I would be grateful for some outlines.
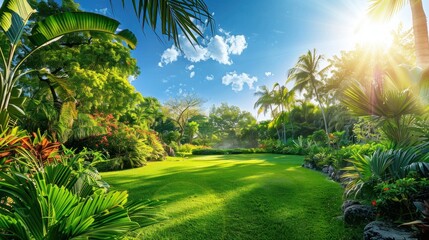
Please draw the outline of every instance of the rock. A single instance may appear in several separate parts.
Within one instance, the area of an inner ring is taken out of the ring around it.
[[[414,233],[408,229],[404,228],[398,228],[391,224],[379,221],[374,221],[365,226],[364,231],[364,240],[417,240],[418,238],[414,236]]]
[[[174,149],[171,147],[167,145],[162,146],[164,147],[164,149],[168,156],[172,156],[174,157],[176,155]]]
[[[328,168],[328,175],[331,176],[334,174],[335,174],[335,170],[333,166],[329,165]]]
[[[376,220],[375,219],[375,212],[373,207],[365,205],[352,205],[344,209],[344,220],[346,224],[353,225],[365,223]]]
[[[342,211],[344,212],[346,208],[350,207],[348,206],[356,205],[360,205],[360,202],[359,202],[355,200],[347,200],[345,201],[344,201],[341,207]]]
[[[329,165],[324,165],[322,169],[322,172],[326,174],[328,174],[329,167],[327,166]]]
[[[303,167],[311,169],[314,169],[314,167],[312,163],[305,163],[304,162]]]
[[[341,170],[337,170],[339,171],[336,171],[333,179],[338,182],[342,182],[342,178],[341,178],[344,173],[345,172]]]

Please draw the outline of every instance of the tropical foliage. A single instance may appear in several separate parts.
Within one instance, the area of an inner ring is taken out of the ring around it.
[[[203,37],[203,34],[197,23],[210,25],[213,32],[213,16],[206,4],[203,0],[150,0],[142,1],[132,0],[130,1],[122,0],[122,4],[124,7],[126,2],[131,2],[134,12],[141,23],[143,30],[147,24],[154,30],[160,29],[162,34],[166,35],[169,39],[173,39],[175,44],[180,48],[181,34],[183,34],[184,38],[193,43],[198,42],[197,38],[198,36]],[[112,0],[110,0],[111,6],[112,4]]]
[[[28,38],[30,43],[25,42],[27,48],[31,48],[27,55],[17,57],[19,50],[23,43],[22,38],[31,15],[37,11],[31,7],[27,1],[23,0],[5,0],[0,10],[0,27],[5,34],[10,45],[9,49],[2,49],[1,53],[2,63],[2,70],[0,73],[2,84],[0,95],[2,100],[0,104],[0,124],[3,129],[9,124],[9,118],[15,119],[24,114],[22,107],[24,100],[21,96],[21,91],[16,86],[18,80],[30,73],[36,73],[50,77],[52,72],[48,69],[22,69],[21,66],[33,53],[46,46],[58,40],[66,34],[85,31],[91,31],[115,34],[117,37],[126,41],[129,47],[134,48],[136,44],[136,37],[128,30],[124,30],[116,32],[120,22],[98,14],[79,12],[71,13],[67,12],[60,14],[49,16],[42,21],[38,21],[32,29]]]
[[[19,139],[19,141],[9,141],[9,144],[13,143],[13,151],[9,150],[9,154],[3,154],[2,160],[9,168],[2,168],[0,175],[0,199],[0,233],[2,238],[15,239],[69,239],[78,237],[97,239],[115,239],[126,234],[132,230],[154,222],[156,216],[151,209],[160,203],[151,201],[133,203],[127,201],[128,195],[127,191],[107,191],[108,186],[92,166],[99,160],[99,155],[85,151],[77,154],[73,151],[63,148],[63,154],[58,153],[58,146],[49,142],[45,136],[36,135],[31,142],[26,136],[20,138],[14,137],[18,132],[14,129],[5,131],[2,135],[2,139]],[[13,160],[5,163],[4,158]],[[87,156],[93,163],[88,162]]]

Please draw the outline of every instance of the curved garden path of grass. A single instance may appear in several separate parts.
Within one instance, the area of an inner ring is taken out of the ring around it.
[[[347,228],[337,217],[341,215],[342,189],[338,183],[332,182],[319,172],[312,171],[301,167],[303,159],[301,156],[292,156],[268,154],[260,154],[246,155],[203,156],[195,156],[188,158],[175,158],[161,162],[150,162],[146,167],[123,171],[103,173],[104,178],[114,189],[129,190],[130,199],[158,199],[168,201],[159,210],[169,218],[159,223],[142,229],[138,234],[138,239],[282,239],[361,239],[362,235],[352,229]]]

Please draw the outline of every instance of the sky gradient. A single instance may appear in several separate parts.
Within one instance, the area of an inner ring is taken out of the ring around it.
[[[287,72],[296,62],[299,56],[314,48],[320,53],[328,57],[353,47],[358,39],[357,32],[369,25],[365,20],[365,15],[368,4],[368,0],[269,0],[265,1],[241,0],[228,1],[224,0],[205,0],[215,19],[215,33],[205,30],[206,38],[200,39],[201,45],[194,48],[184,40],[181,51],[174,47],[171,41],[155,34],[149,29],[142,30],[132,10],[132,5],[127,5],[124,11],[119,0],[116,0],[113,12],[107,0],[95,0],[91,1],[77,1],[83,10],[101,13],[119,20],[122,28],[128,28],[135,33],[139,41],[137,49],[131,53],[138,61],[141,73],[132,83],[142,95],[156,97],[162,102],[184,94],[196,94],[206,100],[204,107],[207,111],[213,104],[218,105],[223,102],[237,106],[256,115],[253,105],[256,100],[254,93],[260,85],[272,86],[276,82],[285,83]],[[411,27],[409,7],[405,6],[404,10],[394,18],[390,26],[396,26],[401,20],[405,27]]]

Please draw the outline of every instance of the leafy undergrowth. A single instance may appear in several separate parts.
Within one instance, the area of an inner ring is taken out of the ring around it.
[[[338,218],[341,214],[342,193],[343,189],[320,173],[300,167],[304,157],[267,154],[253,154],[251,155],[234,155],[200,156],[185,158],[175,158],[162,162],[150,162],[147,167],[116,172],[103,173],[103,177],[116,189],[127,189],[130,193],[130,199],[158,199],[168,201],[160,210],[168,219],[155,225],[144,228],[137,232],[136,238],[141,239],[329,239],[362,239],[362,233],[360,229],[347,228]]]

